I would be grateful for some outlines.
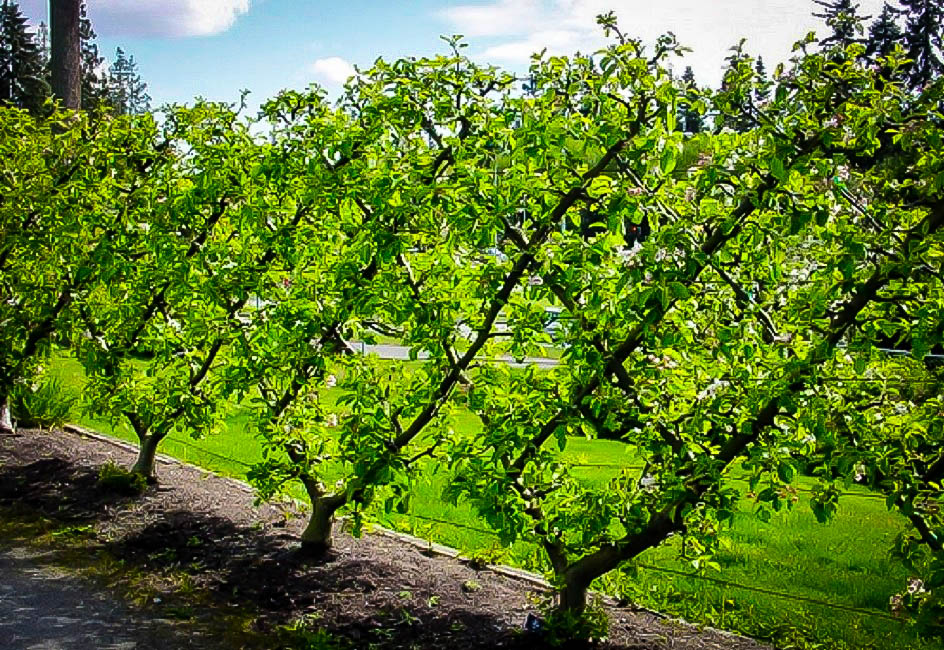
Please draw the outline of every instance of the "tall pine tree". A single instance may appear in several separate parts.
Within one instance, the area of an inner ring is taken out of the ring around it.
[[[920,89],[944,73],[944,63],[942,59],[944,47],[944,4],[939,0],[899,0],[906,18],[906,26],[904,38],[908,57],[912,61],[908,68],[909,81],[913,89]]]
[[[50,58],[50,39],[49,28],[45,22],[40,22],[35,37],[35,41],[40,52],[40,58],[45,76],[48,82]]]
[[[27,26],[27,20],[22,14],[16,2],[3,0],[0,10],[0,104],[12,105],[29,110],[35,114],[39,114],[49,93],[49,87],[44,78],[43,62],[41,50]]]
[[[145,112],[150,109],[150,97],[147,93],[147,84],[143,82],[137,70],[137,64],[132,55],[126,55],[123,49],[119,47],[116,52],[116,60],[111,66],[109,72],[109,87],[110,101],[118,112],[124,114],[132,114]]]
[[[812,0],[817,5],[823,8],[822,12],[813,12],[814,16],[823,19],[832,30],[830,35],[820,40],[820,44],[824,47],[838,46],[844,49],[853,43],[862,42],[862,23],[869,18],[858,15],[859,4],[849,0]]]
[[[756,78],[755,80],[754,99],[757,105],[765,104],[770,99],[772,83],[768,77],[765,65],[762,57],[758,56],[755,65]]]
[[[679,103],[679,117],[678,121],[682,129],[686,132],[694,134],[699,133],[704,129],[703,118],[699,113],[692,105],[690,98],[686,97],[684,101]],[[692,68],[687,66],[681,78],[684,84],[686,91],[693,91],[697,89],[696,80]]]
[[[80,50],[81,74],[82,78],[81,85],[82,106],[86,109],[94,109],[108,104],[112,104],[109,91],[107,72],[103,67],[104,58],[99,55],[99,51],[95,42],[96,34],[88,17],[85,2],[80,7]]]
[[[899,43],[904,47],[903,33],[897,21],[899,12],[886,2],[879,16],[869,27],[869,35],[867,43],[867,54],[872,60],[888,56]]]

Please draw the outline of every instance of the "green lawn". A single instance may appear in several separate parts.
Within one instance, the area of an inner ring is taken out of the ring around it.
[[[604,586],[612,591],[622,591],[638,603],[671,614],[776,641],[782,647],[809,648],[853,648],[942,650],[942,644],[917,640],[909,627],[887,617],[889,596],[900,589],[909,576],[905,567],[888,556],[892,541],[903,525],[902,518],[886,510],[883,499],[871,498],[864,490],[856,489],[854,495],[845,498],[837,518],[827,524],[818,524],[804,501],[792,512],[778,514],[768,525],[753,517],[747,503],[727,535],[728,547],[717,558],[724,570],[703,572],[702,577],[685,577],[672,572],[693,572],[671,544],[644,554],[635,578],[628,574],[611,577]],[[434,475],[418,483],[408,514],[376,517],[385,525],[473,553],[498,553],[504,562],[533,569],[536,549],[522,542],[503,550],[491,534],[477,530],[484,527],[468,506],[453,507],[439,500],[442,479]],[[228,412],[226,432],[199,440],[173,437],[164,441],[160,451],[225,474],[242,478],[246,465],[261,460],[261,446],[248,429],[249,417],[245,410],[235,405]],[[571,439],[563,455],[573,462],[606,465],[633,465],[633,459],[618,442]],[[53,361],[52,372],[63,381],[65,391],[80,395],[85,378],[78,362],[61,355]],[[135,440],[128,427],[76,415],[79,424],[128,440]],[[820,600],[868,612],[852,612],[745,589],[739,584],[805,599]],[[604,480],[614,471],[603,468],[579,468],[589,482]],[[473,415],[460,416],[459,427],[471,430],[477,425]],[[807,490],[813,482],[800,478],[798,488]],[[729,582],[721,585],[704,578]]]

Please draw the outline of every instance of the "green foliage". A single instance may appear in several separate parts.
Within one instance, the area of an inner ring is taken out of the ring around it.
[[[65,393],[61,381],[44,377],[35,383],[20,383],[14,386],[10,398],[13,417],[19,427],[51,429],[59,428],[71,419],[77,399]]]
[[[4,0],[0,6],[0,106],[14,106],[28,110],[35,115],[39,115],[43,110],[43,105],[50,93],[50,88],[44,78],[45,74],[41,51],[28,27],[27,19],[22,14],[17,3],[9,0]]]
[[[131,472],[109,460],[99,469],[98,485],[109,491],[129,496],[137,496],[143,493],[147,488],[147,478],[139,473]]]
[[[560,609],[554,606],[551,600],[545,600],[539,605],[542,612],[539,631],[542,639],[551,647],[572,647],[573,641],[581,641],[598,642],[606,639],[609,628],[609,620],[606,612],[601,602],[593,601],[581,612]]]
[[[277,627],[279,647],[288,650],[345,650],[352,647],[348,642],[338,638],[327,630],[317,625],[317,617],[310,617]]]
[[[719,538],[745,500],[761,521],[772,522],[801,502],[794,483],[811,458],[823,465],[812,501],[818,519],[835,517],[843,489],[858,481],[884,493],[932,554],[940,552],[941,390],[907,394],[880,346],[906,340],[917,359],[942,343],[944,184],[940,106],[944,81],[915,95],[886,80],[903,65],[892,55],[885,71],[861,63],[862,46],[808,54],[808,38],[788,71],[778,71],[771,99],[755,61],[735,47],[721,92],[708,96],[673,78],[667,60],[685,50],[669,35],[649,47],[625,37],[611,15],[600,23],[616,40],[592,57],[534,56],[525,97],[512,76],[468,59],[458,38],[443,56],[378,62],[349,82],[339,103],[330,107],[319,89],[281,93],[250,119],[238,107],[209,103],[169,108],[160,121],[144,115],[38,123],[14,111],[4,112],[0,182],[6,183],[0,318],[0,396],[30,372],[54,333],[71,342],[89,377],[87,410],[129,425],[143,442],[212,432],[225,424],[225,404],[246,403],[264,451],[250,475],[264,497],[301,487],[323,532],[334,512],[348,507],[358,530],[379,497],[385,517],[408,511],[420,473],[446,470],[445,500],[473,508],[504,543],[526,542],[544,550],[540,564],[575,594],[645,551],[681,535],[685,558],[696,568],[716,566]],[[618,443],[640,463],[587,482],[562,452],[580,437]],[[726,129],[693,141],[677,130],[680,105],[702,102]],[[384,363],[351,345],[381,335],[402,341],[410,359]],[[550,343],[563,349],[559,365],[544,369],[526,360]],[[478,421],[475,436],[456,433],[470,411]],[[560,620],[581,621],[579,597]],[[916,571],[934,571],[928,559],[915,562]],[[518,359],[524,368],[484,360]]]

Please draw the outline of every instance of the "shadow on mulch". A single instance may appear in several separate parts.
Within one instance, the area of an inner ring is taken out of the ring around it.
[[[463,649],[494,648],[540,648],[539,640],[512,628],[501,618],[502,603],[474,602],[453,581],[431,575],[423,591],[436,595],[433,599],[404,589],[404,577],[392,566],[379,559],[354,558],[341,553],[314,561],[295,552],[294,537],[271,530],[236,525],[228,519],[210,514],[183,510],[149,509],[146,525],[132,527],[119,540],[99,542],[102,549],[146,572],[184,571],[199,585],[206,587],[220,606],[247,605],[259,612],[256,624],[261,632],[272,631],[304,616],[311,626],[347,640],[354,648],[439,648],[460,643]],[[15,506],[71,526],[108,521],[117,508],[159,496],[159,487],[151,487],[141,500],[108,492],[97,485],[97,475],[93,470],[57,457],[19,466],[0,467],[0,506]],[[314,648],[347,647],[310,645]]]

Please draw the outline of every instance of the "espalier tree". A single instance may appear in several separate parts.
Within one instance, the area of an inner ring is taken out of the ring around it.
[[[633,171],[620,165],[621,155],[633,142],[669,174],[677,155],[675,84],[660,63],[679,47],[667,37],[648,55],[630,41],[605,52],[598,66],[588,57],[536,59],[532,69],[535,93],[516,97],[511,76],[477,66],[461,55],[461,44],[454,40],[452,56],[378,64],[351,84],[341,108],[359,120],[379,119],[375,137],[360,152],[361,165],[335,199],[339,233],[331,246],[312,242],[312,265],[289,280],[294,299],[275,302],[258,340],[238,356],[246,363],[245,376],[258,375],[256,390],[263,395],[261,430],[267,445],[267,458],[251,475],[266,497],[296,479],[305,486],[314,507],[302,544],[315,552],[328,547],[334,512],[347,505],[358,516],[382,484],[392,485],[387,507],[403,506],[411,474],[424,458],[458,442],[450,426],[462,385],[472,385],[484,357],[506,348],[522,356],[531,342],[519,337],[502,346],[499,319],[522,323],[540,332],[546,320],[544,308],[530,293],[541,253],[561,231],[580,227],[584,208]],[[410,366],[379,363],[352,353],[345,341],[371,330],[392,334],[411,347],[416,359]],[[527,239],[521,248],[495,254],[496,245],[519,229]],[[327,389],[338,382],[340,413],[332,413]],[[625,212],[614,206],[614,220]]]
[[[265,497],[297,479],[304,487],[312,503],[311,521],[301,537],[304,549],[319,553],[329,546],[334,512],[348,504],[357,509],[371,500],[376,486],[403,478],[413,464],[437,446],[428,440],[447,431],[449,403],[462,372],[452,367],[467,367],[485,340],[501,306],[489,307],[488,324],[473,351],[459,355],[451,345],[457,323],[493,300],[488,286],[481,286],[482,251],[491,241],[474,226],[488,217],[462,208],[461,194],[482,191],[495,181],[495,150],[512,116],[502,103],[514,81],[509,75],[478,67],[459,54],[460,43],[453,41],[453,56],[379,63],[350,83],[339,110],[352,125],[335,186],[327,188],[319,209],[325,216],[319,231],[312,231],[292,268],[263,307],[264,317],[237,357],[242,361],[229,372],[229,386],[261,396],[257,421],[268,456],[250,475]],[[431,356],[409,374],[352,353],[350,339],[370,340],[378,333],[394,335]],[[304,110],[293,109],[292,102],[306,101],[305,96],[285,97],[266,108],[272,117],[285,125],[278,136],[307,143],[310,132]],[[324,393],[337,380],[334,373],[340,374],[345,413],[339,421]],[[414,303],[416,294],[442,304],[425,312]],[[519,282],[524,269],[516,269],[506,282],[505,296]],[[426,452],[412,451],[423,433]],[[317,146],[299,160],[322,155]],[[502,277],[488,264],[495,283]]]
[[[847,408],[832,411],[834,426],[827,436],[825,472],[848,481],[856,481],[884,494],[889,508],[897,510],[909,521],[910,527],[896,540],[895,553],[917,573],[892,601],[893,610],[910,610],[927,629],[940,636],[944,627],[944,517],[941,510],[944,457],[940,451],[944,440],[944,380],[940,359],[926,354],[940,352],[944,334],[944,256],[938,235],[935,247],[912,244],[915,269],[908,279],[883,292],[854,336],[849,337],[847,353],[855,390],[845,389]],[[864,151],[847,141],[833,144],[836,154],[847,157],[852,176],[849,181],[860,185],[868,203],[879,207],[868,211],[875,222],[893,230],[895,240],[908,245],[907,234],[893,209],[897,205],[927,213],[929,236],[936,216],[941,215],[944,190],[944,166],[935,152],[942,138],[944,81],[940,79],[917,94],[907,93],[883,105],[890,125],[874,132],[877,149]],[[911,349],[913,360],[888,360],[869,348],[875,340],[892,341],[900,348]],[[824,387],[817,408],[838,402],[837,386]],[[882,63],[894,70],[897,61]],[[907,62],[900,69],[910,72]],[[828,498],[836,499],[835,488]]]
[[[588,193],[610,231],[588,239],[568,233],[555,234],[542,248],[532,273],[541,279],[528,292],[529,301],[557,301],[570,316],[563,330],[563,364],[553,371],[520,373],[499,366],[474,376],[469,400],[483,421],[483,434],[461,440],[446,453],[456,472],[446,496],[469,499],[507,543],[523,537],[541,546],[559,589],[559,606],[563,611],[582,612],[590,583],[678,535],[682,551],[699,567],[709,560],[720,530],[731,519],[740,498],[752,499],[761,518],[798,501],[792,484],[800,460],[837,434],[823,416],[848,409],[857,379],[885,359],[873,347],[878,337],[922,331],[918,352],[940,341],[944,207],[944,163],[935,153],[940,137],[940,83],[918,100],[856,62],[857,56],[836,57],[827,52],[803,56],[779,81],[771,102],[752,116],[759,126],[743,134],[719,134],[702,164],[680,177],[670,174],[673,140],[656,121],[622,148],[615,161],[626,176],[610,178],[600,193]],[[623,470],[604,486],[579,480],[559,455],[571,435],[622,441],[644,470]],[[925,451],[902,450],[899,476],[911,462],[920,462],[929,479],[917,502],[933,491],[933,515],[915,527],[939,525],[939,429],[924,425]],[[652,226],[650,237],[633,250],[622,247],[619,225],[627,214]],[[836,481],[827,476],[813,498],[813,509],[824,519],[835,509]],[[892,481],[890,503],[910,516],[917,507],[913,485]],[[878,447],[859,449],[867,466],[882,467],[887,457]],[[515,250],[529,246],[529,234],[511,226],[505,234]],[[749,492],[728,479],[734,468],[749,470]],[[540,330],[518,325],[512,337],[538,342]],[[730,88],[734,102],[719,94],[715,107],[728,112],[744,89]],[[940,559],[938,536],[921,536]],[[740,80],[750,82],[748,61]]]
[[[137,231],[129,227],[128,216],[143,201],[142,188],[168,163],[150,116],[90,121],[84,114],[55,113],[41,122],[17,109],[1,109],[0,120],[3,129],[1,175],[2,242],[0,248],[0,402],[3,406],[5,428],[10,426],[7,402],[15,383],[30,381],[54,337],[66,336],[76,316],[75,303],[100,283],[114,281],[123,264],[132,264],[142,245]]]
[[[168,139],[179,157],[166,183],[154,185],[150,213],[141,213],[137,227],[146,231],[152,247],[127,275],[128,282],[104,286],[84,304],[87,329],[76,341],[89,376],[90,410],[128,422],[140,440],[139,456],[131,470],[154,480],[154,458],[161,441],[174,430],[199,436],[213,431],[226,413],[224,408],[232,392],[225,384],[212,380],[212,375],[234,363],[229,348],[244,337],[266,313],[261,297],[271,294],[271,286],[282,286],[282,269],[295,263],[295,257],[312,231],[305,224],[330,222],[320,210],[323,186],[330,184],[331,170],[338,160],[326,160],[337,148],[329,114],[323,125],[312,126],[319,156],[303,162],[307,177],[288,165],[298,152],[261,142],[250,133],[253,122],[242,119],[232,107],[200,103],[192,108],[176,108],[167,117]]]

